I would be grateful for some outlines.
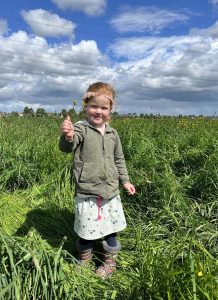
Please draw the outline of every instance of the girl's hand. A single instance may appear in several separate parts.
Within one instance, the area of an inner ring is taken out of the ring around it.
[[[130,195],[136,194],[135,193],[135,188],[130,182],[126,182],[126,184],[125,182],[123,186],[124,188],[128,193]]]
[[[68,114],[66,118],[63,122],[61,128],[62,134],[66,137],[64,138],[68,141],[73,141],[74,133],[74,127],[72,123],[69,115]]]

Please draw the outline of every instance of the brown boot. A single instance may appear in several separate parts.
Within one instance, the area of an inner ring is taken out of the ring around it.
[[[102,265],[98,267],[96,271],[96,275],[100,277],[105,278],[109,277],[115,272],[116,268],[116,259],[121,248],[121,245],[118,240],[117,242],[117,246],[113,247],[109,246],[106,241],[103,241],[102,243],[104,251],[104,261]]]
[[[82,246],[79,242],[79,240],[76,241],[76,246],[78,253],[78,261],[80,265],[84,265],[88,264],[91,260],[93,255],[93,248],[85,249],[84,250],[83,244]]]

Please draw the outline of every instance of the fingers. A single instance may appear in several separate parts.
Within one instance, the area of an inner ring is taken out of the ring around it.
[[[135,189],[134,185],[133,185],[129,182],[128,182],[124,184],[124,188],[125,188],[129,195],[134,195],[135,193]]]
[[[128,192],[130,195],[134,195],[135,194],[135,190],[134,186],[131,186],[128,191]]]
[[[74,128],[69,115],[66,115],[66,116],[61,126],[61,130],[64,135],[68,137],[68,136],[71,137],[72,137],[74,129]]]
[[[135,192],[135,188],[131,183],[128,190],[128,191],[130,195],[133,195]]]
[[[135,194],[135,187],[133,185],[131,188],[131,195]]]
[[[67,133],[73,131],[73,124],[69,121],[65,120],[63,123],[61,128],[63,133]]]
[[[67,128],[71,130],[73,129],[73,125],[71,121],[67,120],[64,120],[63,124],[62,122],[62,129],[67,129]]]

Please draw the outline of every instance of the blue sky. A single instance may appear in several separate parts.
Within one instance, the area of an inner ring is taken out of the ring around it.
[[[48,111],[59,111],[64,108],[70,108],[74,99],[78,101],[77,110],[81,109],[81,99],[89,84],[98,81],[109,82],[115,89],[117,93],[117,101],[116,110],[121,113],[149,113],[166,115],[193,114],[213,115],[218,113],[218,0],[156,0],[148,1],[137,0],[131,1],[107,0],[9,0],[0,2],[0,111],[22,111],[25,106],[31,107],[35,110],[39,107],[43,107]]]

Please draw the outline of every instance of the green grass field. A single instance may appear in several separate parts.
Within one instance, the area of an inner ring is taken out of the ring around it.
[[[61,153],[58,148],[61,120],[56,118],[16,118],[9,117],[0,119],[1,152],[0,167],[0,299],[6,300],[17,299],[23,300],[30,299],[97,299],[101,300],[112,299],[140,299],[211,300],[218,299],[218,149],[218,120],[203,118],[115,118],[111,125],[117,129],[120,135],[130,176],[138,192],[130,198],[122,189],[121,194],[129,228],[119,234],[122,247],[118,260],[117,272],[109,279],[103,280],[95,276],[94,271],[99,256],[96,252],[96,257],[88,268],[77,267],[75,244],[76,236],[73,231],[74,213],[74,186],[70,183],[72,155]],[[97,251],[101,251],[98,243]]]

